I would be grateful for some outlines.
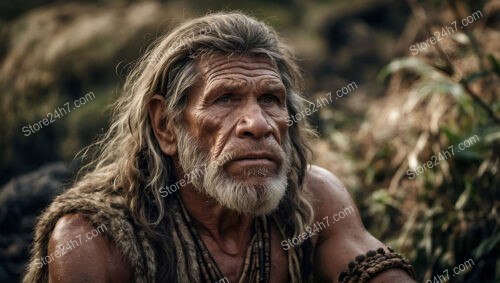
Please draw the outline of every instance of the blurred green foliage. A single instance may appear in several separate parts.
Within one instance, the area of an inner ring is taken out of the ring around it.
[[[420,57],[412,56],[395,60],[380,72],[380,78],[399,73],[393,80],[404,81],[401,77],[412,78],[402,94],[410,101],[413,97],[430,101],[433,97],[448,96],[440,101],[449,104],[441,117],[437,131],[430,126],[432,118],[424,112],[419,121],[422,126],[410,133],[415,141],[424,136],[425,146],[415,155],[409,150],[400,166],[388,166],[395,171],[411,168],[411,159],[416,157],[417,165],[424,164],[431,160],[439,160],[440,165],[424,171],[413,181],[404,180],[409,174],[397,179],[399,188],[407,193],[413,189],[410,199],[403,193],[390,193],[390,189],[381,187],[367,198],[365,204],[368,209],[365,215],[374,231],[411,256],[418,272],[424,280],[436,282],[434,276],[441,275],[447,269],[453,277],[450,282],[500,282],[500,263],[498,256],[500,249],[500,219],[498,214],[500,206],[500,176],[499,171],[500,155],[499,84],[498,59],[499,53],[497,47],[488,46],[488,29],[483,28],[472,28],[461,34],[467,43],[454,50],[458,56],[444,52],[441,48],[447,45],[445,41],[432,47],[431,55],[427,54]],[[389,165],[394,159],[398,145],[388,143],[388,148],[381,148],[379,156],[374,159],[386,159]],[[475,265],[455,276],[452,269],[472,258]],[[479,140],[466,149],[460,150],[458,145],[474,136]],[[394,234],[394,215],[400,216],[401,233]],[[439,106],[425,105],[434,108],[429,114],[439,112]],[[418,142],[408,142],[410,146],[420,147]],[[446,150],[452,157],[440,156]],[[488,49],[493,48],[495,54],[489,53]],[[366,183],[375,181],[371,176]],[[377,167],[368,170],[377,172]],[[459,20],[462,15],[455,14]],[[481,45],[472,46],[479,41]]]

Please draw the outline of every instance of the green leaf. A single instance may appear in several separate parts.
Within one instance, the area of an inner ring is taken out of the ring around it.
[[[455,209],[458,210],[462,210],[469,199],[471,194],[471,187],[470,183],[466,183],[466,188],[459,197],[456,203],[455,204]]]
[[[402,58],[394,60],[381,70],[376,79],[382,81],[387,78],[387,76],[397,71],[404,69],[408,69],[413,71],[420,75],[424,75],[432,72],[436,72],[436,70],[424,61],[416,58],[410,57],[405,57],[407,58]]]
[[[490,129],[489,129],[485,135],[484,136],[484,140],[485,144],[491,144],[497,140],[499,140],[500,138],[500,127],[495,127]]]
[[[482,241],[480,245],[475,249],[474,248],[473,254],[475,258],[480,258],[480,257],[493,251],[493,249],[497,247],[499,245],[500,241],[500,232],[499,234],[497,230],[492,236]]]
[[[500,76],[500,65],[496,59],[493,54],[488,54],[487,57],[490,62],[492,66],[493,71],[499,76]]]
[[[482,70],[477,72],[476,72],[472,74],[463,80],[467,84],[469,84],[475,81],[475,80],[489,76],[491,73],[490,71]]]
[[[421,82],[418,92],[424,95],[428,95],[434,93],[439,93],[450,94],[454,97],[460,102],[465,93],[463,87],[458,83],[451,81],[443,77],[435,77]]]

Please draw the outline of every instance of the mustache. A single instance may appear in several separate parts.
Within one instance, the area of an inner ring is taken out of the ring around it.
[[[221,157],[220,164],[224,166],[235,160],[241,159],[245,157],[250,153],[257,152],[261,153],[264,152],[268,155],[272,156],[272,159],[279,164],[283,164],[285,159],[288,154],[286,147],[277,143],[276,141],[268,140],[261,140],[259,141],[240,141],[232,143],[232,144],[220,153],[218,158]]]

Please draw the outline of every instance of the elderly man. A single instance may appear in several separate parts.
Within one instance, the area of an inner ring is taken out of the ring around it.
[[[144,56],[129,76],[122,97],[117,101],[113,121],[107,134],[95,144],[96,156],[85,168],[72,188],[57,198],[41,216],[37,225],[31,261],[23,282],[352,282],[413,282],[414,272],[407,260],[382,244],[365,230],[350,195],[334,175],[322,168],[310,165],[308,142],[311,132],[306,122],[288,123],[288,117],[304,110],[305,102],[300,93],[300,75],[290,52],[272,29],[263,23],[239,13],[219,13],[188,21],[157,42]]]

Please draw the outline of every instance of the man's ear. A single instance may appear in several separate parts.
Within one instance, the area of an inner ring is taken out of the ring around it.
[[[161,149],[166,155],[170,156],[174,156],[177,151],[177,141],[172,121],[168,121],[167,117],[164,115],[165,111],[165,100],[163,96],[157,95],[153,95],[148,104],[148,108],[150,119],[153,129],[155,135],[159,145]]]

